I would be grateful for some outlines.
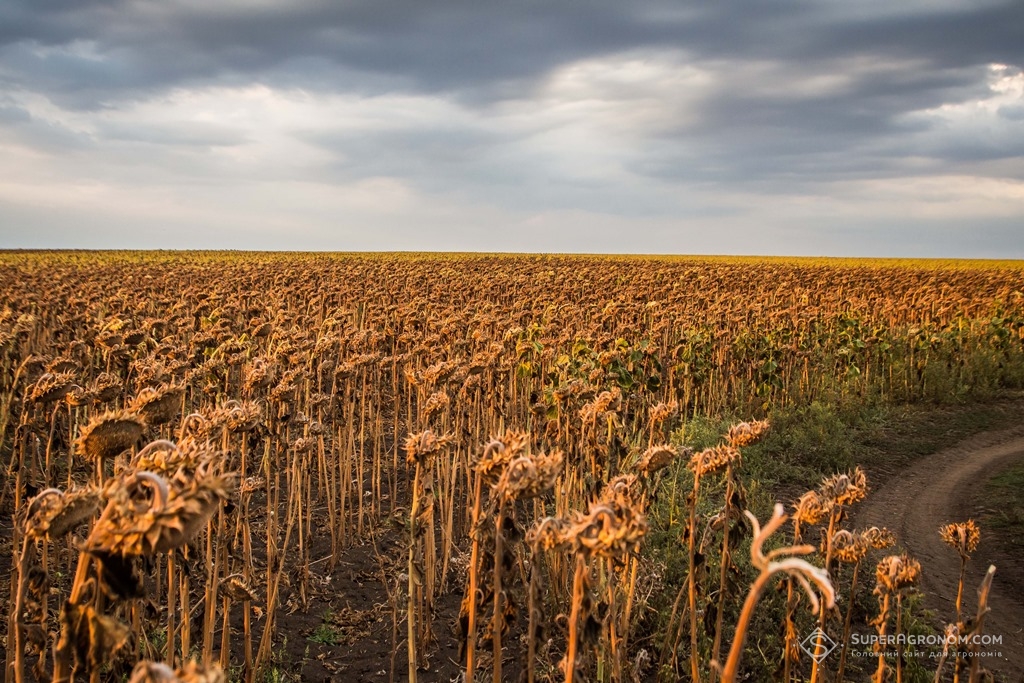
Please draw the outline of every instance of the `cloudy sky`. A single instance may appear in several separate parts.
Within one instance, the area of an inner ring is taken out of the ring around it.
[[[979,0],[765,0],[698,2],[622,0],[484,2],[477,0],[0,0],[0,247],[201,248],[523,251],[1024,257],[1024,2]]]

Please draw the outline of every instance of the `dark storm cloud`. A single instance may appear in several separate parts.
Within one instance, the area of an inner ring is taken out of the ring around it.
[[[398,90],[445,94],[473,107],[495,100],[529,96],[532,88],[556,67],[582,59],[631,50],[678,49],[696,64],[725,59],[731,64],[715,75],[726,85],[701,107],[702,120],[678,134],[719,137],[728,148],[706,150],[712,157],[733,156],[739,142],[754,167],[747,170],[739,157],[730,164],[735,180],[772,157],[786,174],[801,170],[788,157],[802,148],[810,154],[856,146],[864,139],[901,132],[900,114],[978,95],[985,87],[981,66],[991,62],[1024,65],[1024,3],[1012,2],[976,7],[974,2],[945,7],[929,3],[723,2],[697,8],[654,2],[471,3],[467,2],[318,2],[265,4],[145,2],[45,2],[10,0],[0,5],[0,84],[41,92],[67,108],[101,108],[169,88],[259,81],[316,91],[370,93]],[[914,62],[903,69],[865,73],[842,90],[808,97],[794,94],[783,79],[774,90],[749,90],[748,63],[772,59],[785,67],[773,76],[841,72],[857,57]],[[791,153],[781,155],[771,148],[780,141]]]
[[[153,178],[262,181],[268,178],[342,186],[385,177],[430,197],[511,211],[572,211],[613,216],[709,218],[742,214],[734,194],[828,198],[837,184],[914,177],[965,176],[990,180],[1019,180],[1024,173],[1024,104],[1019,97],[995,101],[993,64],[1014,76],[1024,65],[1024,3],[969,0],[758,0],[699,3],[606,0],[502,3],[447,0],[256,1],[152,0],[5,0],[0,3],[0,94],[0,142],[57,156],[66,174],[78,172],[129,188]],[[190,104],[189,93],[259,87],[317,101],[322,114],[274,132],[272,161],[245,149],[265,127],[222,114],[215,101]],[[446,104],[423,116],[394,117],[394,109],[421,107],[427,101]],[[335,115],[354,101],[360,106],[360,124]],[[386,119],[378,126],[364,122],[379,114]],[[189,121],[174,113],[189,105]],[[986,234],[1004,236],[1004,223]],[[599,62],[592,72],[571,69]],[[940,233],[953,244],[949,224]],[[295,155],[295,166],[278,163]]]
[[[257,76],[283,68],[300,56],[317,61],[320,73],[291,75],[336,86],[331,69],[393,76],[425,91],[472,91],[505,80],[529,83],[560,64],[597,55],[640,48],[680,48],[700,59],[780,59],[796,63],[866,54],[881,58],[924,59],[932,69],[956,68],[993,62],[1024,64],[1024,5],[1014,1],[997,4],[961,3],[945,9],[941,3],[716,2],[699,8],[665,2],[532,2],[524,3],[380,1],[259,3],[252,7],[240,3],[112,2],[45,2],[9,0],[0,5],[0,42],[19,59],[10,80],[32,80],[59,93],[92,90],[97,97],[129,95],[132,88],[164,87],[207,79]],[[94,44],[98,60],[57,55],[29,57],[17,48],[53,48],[79,41]]]

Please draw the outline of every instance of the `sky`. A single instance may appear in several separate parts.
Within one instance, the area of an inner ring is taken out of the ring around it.
[[[155,248],[652,253],[1024,258],[1024,2],[976,0],[728,0],[689,2],[650,0],[518,0],[0,0],[0,248]]]

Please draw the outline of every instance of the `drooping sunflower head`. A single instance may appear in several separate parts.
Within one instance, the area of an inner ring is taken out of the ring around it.
[[[850,505],[864,499],[868,492],[868,486],[866,474],[862,468],[857,467],[852,472],[834,475],[823,480],[820,491],[821,497],[828,503],[842,507]]]
[[[101,500],[100,492],[94,488],[89,487],[65,493],[57,489],[47,489],[35,496],[26,507],[24,530],[30,538],[48,538],[52,540],[63,537],[72,530],[92,517],[99,508]]]
[[[407,461],[411,464],[425,464],[437,453],[449,444],[452,439],[451,435],[436,436],[430,429],[416,434],[411,434],[406,438],[404,446],[407,456]]]
[[[559,475],[561,474],[564,457],[561,451],[556,451],[549,454],[542,453],[521,455],[510,462],[494,486],[494,490],[503,501],[523,500],[536,497],[553,488]]]
[[[526,432],[514,431],[508,431],[498,437],[492,438],[484,447],[483,452],[475,461],[474,468],[481,476],[484,482],[493,486],[501,477],[504,471],[511,461],[525,452],[529,442],[529,437]]]
[[[800,524],[807,525],[813,525],[819,523],[829,511],[828,507],[816,491],[808,491],[801,496],[793,505],[794,511],[794,517]]]
[[[77,453],[93,460],[101,460],[110,459],[133,446],[141,437],[143,429],[143,420],[132,412],[120,410],[105,413],[92,419],[81,432],[75,443]]]
[[[833,556],[840,562],[848,564],[854,564],[864,559],[870,547],[866,539],[860,534],[856,534],[846,530],[841,530],[832,535],[832,548]]]
[[[148,425],[157,426],[171,422],[178,413],[185,387],[172,385],[164,385],[157,388],[145,388],[140,391],[131,404],[131,410],[141,416]]]
[[[918,583],[921,572],[920,562],[903,554],[888,556],[882,559],[876,567],[876,593],[886,592],[893,594]]]
[[[885,549],[894,546],[896,541],[894,534],[886,528],[872,527],[863,530],[860,534],[872,549]]]
[[[766,420],[755,420],[748,422],[741,422],[731,426],[728,432],[727,439],[728,443],[735,448],[739,448],[747,446],[757,442],[768,430],[771,424]]]
[[[646,450],[637,464],[636,469],[645,474],[651,474],[662,469],[672,463],[679,456],[679,452],[672,445],[655,445]]]
[[[976,549],[980,540],[980,528],[973,519],[969,519],[964,522],[943,525],[939,530],[940,536],[944,542],[955,550],[964,558],[968,558]]]
[[[738,449],[730,445],[723,444],[699,452],[691,456],[689,467],[697,476],[703,476],[724,470],[730,466],[738,466],[742,461],[742,457]]]

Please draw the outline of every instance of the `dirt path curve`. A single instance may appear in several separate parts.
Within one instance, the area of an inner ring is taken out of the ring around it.
[[[984,483],[1002,469],[1024,458],[1024,431],[1016,430],[981,434],[934,455],[924,457],[907,469],[894,473],[866,499],[853,518],[855,526],[886,526],[896,534],[899,545],[921,562],[926,606],[936,611],[940,619],[952,620],[955,614],[955,601],[959,571],[959,556],[939,539],[938,529],[940,525],[974,516],[984,507]],[[1002,659],[986,658],[982,663],[1000,674],[1000,680],[1024,681],[1024,557],[1011,557],[993,543],[983,527],[981,542],[969,565],[964,590],[963,611],[972,615],[977,605],[977,587],[990,564],[995,564],[997,569],[989,604],[994,609],[986,616],[985,633],[1003,635],[1001,650]]]

